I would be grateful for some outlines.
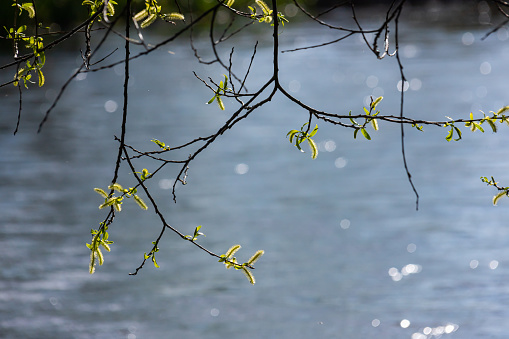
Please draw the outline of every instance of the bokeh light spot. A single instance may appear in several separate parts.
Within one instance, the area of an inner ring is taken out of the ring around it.
[[[174,181],[175,180],[167,179],[161,179],[159,182],[159,187],[162,189],[166,190],[172,188]]]
[[[400,326],[403,328],[408,328],[410,325],[411,324],[409,320],[405,319],[403,319],[402,321],[401,319]]]
[[[118,104],[113,100],[108,100],[104,105],[105,110],[110,113],[112,113],[116,111],[118,107]]]
[[[475,39],[474,35],[470,32],[465,32],[462,37],[462,43],[467,46],[472,45],[474,43]]]
[[[344,168],[347,164],[347,159],[343,158],[344,157],[340,157],[335,160],[334,164],[336,168]]]
[[[235,173],[242,175],[247,173],[249,170],[249,166],[246,164],[242,163],[235,165]]]
[[[343,229],[347,229],[349,228],[351,223],[350,224],[350,220],[346,219],[342,219],[340,222],[340,227]]]
[[[486,75],[491,73],[492,69],[491,64],[489,62],[485,61],[480,66],[480,70],[481,74]]]
[[[417,247],[414,243],[411,243],[407,245],[407,250],[409,253],[413,253],[415,252]]]

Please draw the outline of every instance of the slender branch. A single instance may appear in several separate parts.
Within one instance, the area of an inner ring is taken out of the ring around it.
[[[126,130],[127,119],[128,101],[128,94],[129,70],[130,44],[128,40],[130,36],[131,0],[127,0],[126,6],[125,25],[125,34],[127,38],[125,42],[125,57],[124,80],[123,105],[123,111],[121,129],[120,145],[119,146],[115,169],[114,172],[114,176],[112,180],[112,184],[117,182],[118,173],[120,166],[121,156],[124,149]]]

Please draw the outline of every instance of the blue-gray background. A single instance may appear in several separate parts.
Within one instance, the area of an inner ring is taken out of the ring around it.
[[[17,112],[17,89],[2,89],[2,118],[0,122],[0,258],[0,337],[5,338],[317,338],[505,338],[509,329],[509,242],[507,226],[508,202],[503,200],[495,208],[490,203],[495,191],[485,186],[478,177],[491,176],[508,184],[507,126],[501,124],[499,134],[464,131],[463,141],[447,143],[444,128],[426,127],[423,133],[406,127],[407,160],[421,198],[419,212],[402,164],[399,126],[381,123],[379,132],[371,132],[372,140],[353,139],[352,131],[320,123],[316,139],[321,152],[316,160],[311,160],[309,152],[300,153],[285,138],[286,133],[307,121],[307,114],[280,95],[222,137],[191,164],[187,186],[177,189],[178,204],[173,204],[168,186],[176,176],[177,166],[164,170],[149,183],[169,223],[187,234],[203,224],[201,243],[216,253],[224,253],[232,244],[241,243],[240,261],[262,248],[266,251],[254,272],[257,284],[252,287],[240,272],[228,271],[215,260],[167,231],[158,254],[159,270],[149,263],[136,277],[127,276],[139,265],[161,227],[151,208],[145,213],[129,200],[109,230],[113,248],[94,275],[88,275],[90,228],[96,228],[105,214],[97,209],[102,200],[92,189],[107,186],[112,177],[117,145],[112,136],[120,133],[123,72],[122,66],[74,80],[40,135],[35,128],[61,85],[80,61],[80,55],[53,51],[47,53],[46,86],[25,91],[20,132],[13,136]],[[410,85],[405,98],[406,116],[439,121],[449,117],[466,118],[471,111],[477,117],[508,104],[509,32],[504,29],[481,42],[488,26],[456,26],[445,20],[422,24],[415,17],[403,23],[401,39],[402,58]],[[154,137],[172,146],[215,132],[236,106],[235,102],[226,100],[226,112],[204,104],[212,95],[190,72],[219,81],[224,70],[197,64],[185,40],[132,63],[127,143],[148,150]],[[281,54],[281,82],[292,94],[318,108],[338,113],[361,112],[369,95],[383,95],[382,114],[399,114],[398,69],[394,57],[378,61],[357,36],[326,48]],[[288,25],[280,36],[284,49],[337,39],[333,32],[304,25],[296,29]],[[257,37],[261,42],[251,79],[250,90],[269,78],[271,69],[270,31]],[[250,57],[252,40],[246,38],[239,43],[233,60],[239,72],[245,69]],[[121,184],[134,185],[126,165],[121,168]],[[152,171],[156,166],[148,162],[139,164]],[[196,40],[198,47],[206,48],[206,41]],[[112,41],[108,51],[121,43]]]

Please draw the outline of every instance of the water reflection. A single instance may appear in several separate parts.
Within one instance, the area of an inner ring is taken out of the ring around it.
[[[411,274],[416,274],[421,272],[422,268],[420,265],[411,264],[407,264],[401,268],[401,271],[394,267],[390,268],[388,271],[389,276],[391,277],[393,281],[399,281],[405,276],[407,276]]]
[[[411,339],[429,339],[434,337],[436,338],[440,338],[444,335],[450,334],[457,331],[459,327],[457,324],[454,324],[450,323],[445,325],[434,327],[427,327],[423,328],[421,332],[416,332],[412,334]]]
[[[496,337],[507,330],[507,268],[501,260],[509,255],[506,209],[489,206],[492,192],[484,191],[477,178],[508,167],[500,152],[509,142],[506,133],[480,140],[473,134],[460,143],[446,144],[442,130],[426,129],[425,133],[407,131],[408,158],[424,205],[417,214],[401,162],[398,126],[383,125],[373,141],[353,139],[351,131],[334,129],[320,123],[319,157],[314,161],[294,150],[284,137],[299,113],[293,105],[274,97],[274,104],[223,135],[214,150],[197,158],[190,171],[189,185],[179,186],[179,204],[171,203],[172,171],[165,172],[153,183],[170,202],[160,204],[170,223],[191,231],[202,223],[207,234],[204,244],[220,252],[236,241],[247,249],[265,248],[267,254],[256,270],[257,284],[253,289],[241,275],[230,274],[172,236],[164,237],[157,270],[148,266],[135,278],[127,276],[161,230],[151,213],[140,215],[137,209],[123,211],[109,237],[116,242],[104,268],[93,277],[88,276],[86,238],[99,219],[97,195],[90,189],[111,179],[110,155],[116,152],[110,129],[118,124],[118,95],[105,85],[113,77],[121,83],[122,65],[103,78],[98,73],[71,85],[78,86],[80,98],[65,97],[45,132],[38,136],[23,132],[14,139],[8,121],[0,120],[1,134],[1,189],[7,199],[0,201],[2,217],[0,246],[5,262],[0,273],[0,329],[6,337],[156,338],[171,335],[176,338],[225,338],[242,333],[243,338],[409,338],[412,331],[417,339],[445,336],[462,327],[462,338]],[[465,116],[474,104],[487,106],[506,99],[506,78],[501,70],[508,66],[509,48],[501,51],[493,40],[482,42],[482,52],[477,51],[481,31],[465,34],[438,28],[404,28],[413,42],[405,48],[407,84],[407,111],[415,117],[443,119],[444,114]],[[129,142],[150,144],[151,136],[174,144],[213,130],[226,119],[226,113],[211,111],[203,107],[210,94],[195,84],[189,67],[173,67],[164,54],[148,61],[156,70],[133,74],[141,94],[133,90]],[[398,107],[397,82],[400,76],[370,56],[357,57],[360,44],[354,41],[342,49],[332,47],[305,55],[316,61],[308,67],[298,58],[290,58],[280,65],[284,82],[306,100],[323,100],[305,97],[316,90],[333,99],[328,110],[358,109],[364,97],[385,95],[381,110],[396,114]],[[48,104],[26,101],[27,112]],[[260,49],[258,56],[269,61],[272,53]],[[482,74],[481,63],[488,61],[491,71]],[[496,157],[502,162],[498,169],[490,165]],[[61,56],[60,62],[75,65],[67,56]],[[24,119],[38,123],[39,113]],[[46,99],[54,98],[56,91],[47,90]],[[304,77],[294,80],[296,66]],[[424,266],[427,273],[411,280]],[[94,103],[83,103],[83,97],[94,97]],[[501,32],[498,39],[507,39],[507,31]],[[299,40],[289,35],[288,45]],[[450,318],[454,323],[438,326]],[[162,81],[153,75],[160,71]]]

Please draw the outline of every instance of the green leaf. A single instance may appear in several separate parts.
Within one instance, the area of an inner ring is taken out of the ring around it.
[[[99,206],[99,209],[103,209],[103,208],[111,206],[115,204],[116,200],[116,198],[111,198],[109,199],[104,203]]]
[[[110,189],[112,189],[119,192],[123,193],[124,189],[123,188],[120,184],[116,183],[114,183],[110,185],[109,184],[108,189],[112,190]]]
[[[315,143],[311,138],[307,138],[307,140],[312,152],[312,159],[316,159],[317,155],[318,155],[318,151],[317,147]]]
[[[371,140],[371,138],[369,134],[366,130],[365,128],[361,128],[361,132],[363,135],[367,140]]]
[[[371,105],[372,109],[375,109],[378,104],[383,100],[383,96],[381,96],[379,97],[373,101],[373,103]]]
[[[214,101],[217,97],[217,95],[213,96],[206,104],[211,104],[213,101],[214,103]]]
[[[42,87],[43,86],[45,82],[45,78],[43,74],[43,73],[40,68],[35,69],[37,70],[38,78],[39,81],[38,82],[39,87]]]
[[[221,110],[225,110],[225,107],[223,102],[221,98],[222,97],[217,96],[217,101],[218,105]]]
[[[158,268],[160,267],[157,263],[154,255],[152,255],[152,261],[155,267]]]
[[[138,22],[139,21],[147,17],[148,16],[148,12],[147,9],[143,9],[143,10],[137,13],[133,18],[134,20]]]
[[[248,260],[247,264],[250,265],[254,264],[264,253],[264,251],[263,250],[259,250]]]
[[[29,3],[23,3],[21,6],[21,8],[27,11],[30,18],[34,18],[36,13],[35,12],[35,8],[34,10],[33,4]]]
[[[502,114],[503,113],[507,111],[509,111],[509,105],[504,107],[503,107],[498,110],[495,114],[496,115]]]
[[[182,13],[177,13],[175,12],[173,13],[165,14],[163,15],[163,19],[171,21],[175,21],[179,20],[181,21],[185,19],[184,15],[180,14]]]
[[[250,271],[249,269],[244,266],[241,267],[241,268],[243,272],[251,284],[254,285],[256,281],[253,275]]]
[[[349,119],[353,125],[359,125],[354,119],[350,117]],[[349,110],[349,116],[353,115],[352,114],[351,110],[350,112]]]
[[[448,142],[452,140],[453,134],[453,128],[451,128],[448,133],[445,139],[448,141]]]
[[[144,201],[137,195],[133,195],[133,197],[135,201],[143,210],[147,210],[148,208]]]
[[[228,82],[228,78],[227,76],[223,74],[224,76],[224,84],[223,86],[219,86],[221,87],[225,90],[227,90]]]
[[[507,195],[509,191],[507,190],[504,190],[500,191],[497,195],[493,197],[493,204],[494,206],[497,205],[499,199],[505,195]]]
[[[157,18],[157,14],[151,14],[141,23],[140,27],[143,28],[145,28],[154,23]]]
[[[309,137],[312,137],[317,133],[318,129],[318,125],[314,126],[316,127],[310,132],[312,133],[309,133]]]
[[[120,212],[122,208],[121,207],[121,202],[118,201],[118,199],[113,200],[115,201],[113,205],[114,209],[119,212]]]
[[[89,273],[92,274],[95,272],[95,258],[96,260],[95,252],[93,251],[91,251],[89,267]]]
[[[241,247],[242,246],[238,245],[239,244],[233,246],[226,252],[225,257],[227,259],[231,258]]]
[[[491,119],[487,118],[486,120],[487,122],[490,126],[493,132],[495,133],[499,130],[498,129],[496,125]]]
[[[98,260],[99,265],[103,265],[104,261],[104,257],[101,250],[99,249],[101,248],[97,248],[94,253]]]
[[[289,140],[293,145],[293,140],[296,134],[300,132],[296,130],[292,130],[287,133],[287,138],[289,135]]]
[[[378,128],[378,124],[377,119],[372,119],[370,122],[374,130],[376,131],[380,128]]]
[[[94,191],[101,195],[103,198],[107,198],[108,196],[107,194],[103,189],[99,188],[94,188]]]
[[[354,131],[354,139],[356,139],[357,134],[359,130],[359,128],[356,128]]]
[[[292,135],[293,135],[299,132],[300,131],[294,130],[290,130],[287,134],[287,136]]]
[[[458,138],[456,139],[454,139],[454,141],[458,141],[461,140],[462,136],[462,132],[461,131],[458,127],[454,126],[453,127],[456,132],[457,132],[458,136]]]
[[[301,147],[300,144],[302,143],[303,139],[297,139],[296,142],[295,146],[302,152],[304,152]]]
[[[481,125],[477,123],[473,123],[474,126],[482,132],[484,133],[484,129],[480,126]]]
[[[109,252],[111,251],[110,247],[107,243],[103,242],[101,242],[101,247],[102,245],[104,249]]]

